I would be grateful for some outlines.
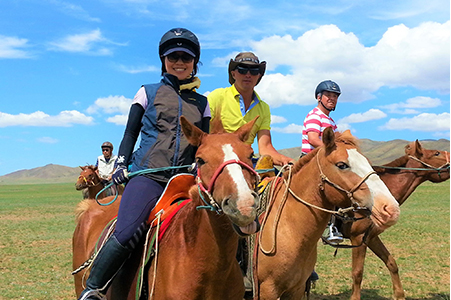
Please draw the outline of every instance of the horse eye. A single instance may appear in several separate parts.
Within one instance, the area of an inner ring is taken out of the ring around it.
[[[200,166],[205,164],[205,162],[202,158],[198,157],[197,156],[195,160],[197,165]]]
[[[441,155],[440,154],[439,150],[438,152],[437,150],[435,154],[433,155],[437,156]]]
[[[349,167],[346,163],[342,162],[338,162],[336,165],[338,168],[343,170],[344,169],[350,168]]]

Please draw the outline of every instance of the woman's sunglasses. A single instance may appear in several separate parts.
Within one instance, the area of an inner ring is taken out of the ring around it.
[[[251,68],[247,67],[237,66],[236,70],[241,74],[244,75],[250,72],[251,75],[255,76],[261,73],[259,68]]]
[[[181,55],[178,54],[174,52],[175,53],[171,53],[166,56],[168,60],[172,63],[174,63],[178,61],[180,58],[183,62],[184,63],[189,63],[193,61],[194,59],[194,57],[188,54],[184,53]]]

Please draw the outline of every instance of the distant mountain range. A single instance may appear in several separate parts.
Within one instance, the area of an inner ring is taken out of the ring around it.
[[[81,171],[79,167],[71,167],[53,164],[49,164],[42,167],[17,171],[0,177],[0,185],[13,184],[32,184],[55,183],[75,183]],[[404,154],[404,147],[410,142],[408,141],[399,139],[385,142],[374,141],[367,139],[359,139],[361,151],[369,158],[373,165],[381,165],[390,162]],[[425,149],[433,149],[445,151],[450,151],[450,141],[446,139],[438,140],[424,140],[420,142]],[[279,150],[282,154],[295,159],[298,158],[301,152],[301,147],[296,147]]]

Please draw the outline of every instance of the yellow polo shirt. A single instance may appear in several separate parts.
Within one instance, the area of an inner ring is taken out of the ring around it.
[[[232,86],[225,88],[219,88],[211,92],[207,97],[211,112],[211,121],[215,118],[216,109],[220,108],[221,114],[221,120],[225,130],[228,132],[234,132],[243,125],[253,120],[256,116],[260,116],[257,120],[246,143],[252,144],[259,130],[270,130],[271,117],[269,105],[262,101],[255,91],[254,92],[255,96],[248,110],[244,112],[244,104],[242,98],[233,84]]]

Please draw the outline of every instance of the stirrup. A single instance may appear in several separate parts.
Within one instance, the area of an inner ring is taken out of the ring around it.
[[[344,241],[343,236],[334,225],[332,222],[329,226],[329,234],[327,238],[326,239],[329,243],[334,244],[339,244],[343,242]]]
[[[80,296],[79,300],[107,300],[106,295],[105,295],[98,290],[90,290]]]

